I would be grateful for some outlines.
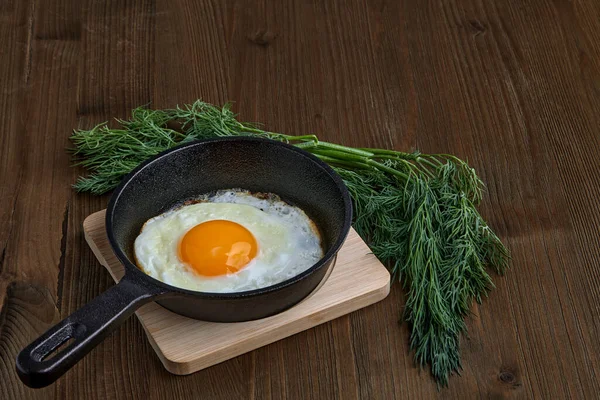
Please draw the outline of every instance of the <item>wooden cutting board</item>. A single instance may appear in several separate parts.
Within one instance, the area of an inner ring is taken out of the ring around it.
[[[351,229],[347,239],[338,255],[336,263],[330,274],[312,294],[296,306],[282,313],[260,320],[237,323],[213,323],[186,318],[165,309],[153,302],[142,306],[136,314],[147,334],[149,341],[167,370],[174,374],[182,375],[189,374],[253,350],[372,304],[385,298],[389,294],[390,274],[371,252],[363,240]],[[87,216],[83,226],[86,240],[101,264],[105,266],[116,282],[124,275],[124,269],[113,253],[106,235],[104,222],[105,210]]]

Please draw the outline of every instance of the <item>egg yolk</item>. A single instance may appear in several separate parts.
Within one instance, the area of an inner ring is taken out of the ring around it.
[[[198,274],[206,276],[217,276],[237,272],[245,266],[257,255],[257,242],[251,232],[237,223],[225,220],[213,220],[196,225],[185,234],[179,245],[179,259],[193,268]]]

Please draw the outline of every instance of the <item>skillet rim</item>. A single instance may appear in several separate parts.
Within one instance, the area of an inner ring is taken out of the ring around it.
[[[353,209],[350,195],[346,186],[340,176],[327,164],[315,156],[291,144],[270,139],[244,136],[225,137],[195,140],[164,151],[144,161],[122,179],[111,195],[107,208],[105,219],[105,227],[111,248],[125,269],[125,274],[121,279],[125,278],[131,274],[164,290],[163,294],[172,293],[179,293],[195,297],[215,299],[230,299],[254,297],[278,291],[293,285],[311,275],[332,262],[344,243],[351,227]],[[144,273],[126,255],[115,238],[113,226],[115,207],[122,193],[136,175],[146,168],[166,157],[190,147],[200,146],[211,142],[260,142],[282,147],[294,152],[303,157],[307,158],[323,170],[334,182],[341,194],[344,205],[344,220],[341,231],[329,250],[321,259],[306,270],[291,278],[273,285],[247,291],[223,293],[195,291],[170,285]]]

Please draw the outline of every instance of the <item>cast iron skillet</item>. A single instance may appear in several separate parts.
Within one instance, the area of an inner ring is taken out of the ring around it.
[[[20,352],[16,361],[17,372],[21,380],[30,387],[44,387],[54,382],[143,304],[155,300],[164,307],[179,314],[197,319],[220,322],[244,321],[262,318],[281,312],[298,303],[315,289],[328,271],[350,228],[352,210],[350,196],[340,177],[326,164],[312,155],[293,146],[266,139],[250,138],[225,138],[193,142],[162,153],[142,164],[124,179],[112,195],[106,213],[106,228],[111,247],[125,268],[125,274],[119,283],[103,293],[50,329]],[[240,188],[257,192],[269,192],[277,194],[284,200],[303,209],[317,225],[321,233],[325,256],[308,270],[282,283],[256,290],[225,294],[189,291],[168,285],[150,277],[134,266],[133,243],[145,221],[184,201],[212,191],[229,188]],[[70,338],[74,340],[51,357],[47,357]]]

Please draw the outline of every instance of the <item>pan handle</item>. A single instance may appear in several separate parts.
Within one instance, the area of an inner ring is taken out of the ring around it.
[[[126,274],[117,285],[112,287],[51,328],[22,350],[17,357],[16,362],[17,373],[22,381],[29,387],[38,388],[44,387],[52,383],[72,367],[98,344],[110,333],[123,323],[137,308],[164,293],[163,289],[147,283]],[[53,352],[70,339],[74,339],[67,345],[52,356]]]

